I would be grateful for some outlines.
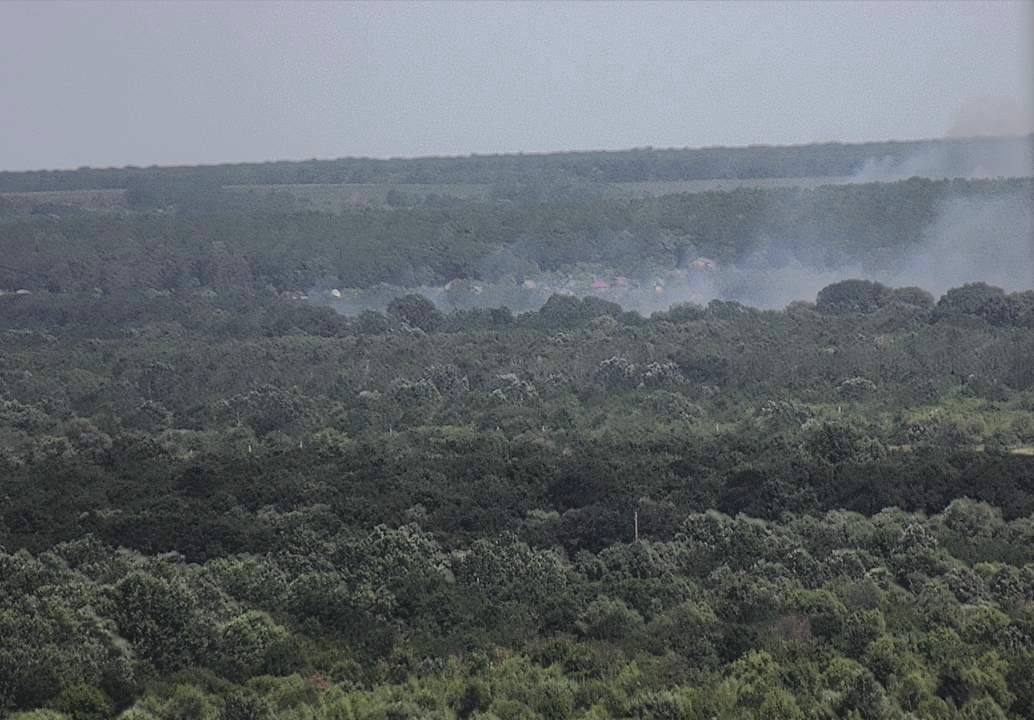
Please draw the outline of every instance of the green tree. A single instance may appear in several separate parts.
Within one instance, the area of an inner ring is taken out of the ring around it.
[[[428,332],[432,332],[440,327],[443,321],[443,317],[430,300],[420,294],[407,294],[392,300],[388,305],[387,310],[388,314],[413,327]]]

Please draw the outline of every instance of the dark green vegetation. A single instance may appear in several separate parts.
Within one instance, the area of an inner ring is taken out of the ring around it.
[[[53,719],[634,718],[966,718],[1030,718],[1034,708],[1034,295],[969,284],[936,299],[922,290],[847,280],[776,313],[720,300],[643,317],[600,299],[554,296],[534,314],[489,307],[444,315],[420,295],[397,298],[386,312],[347,317],[278,295],[329,275],[361,285],[417,272],[480,277],[483,257],[522,242],[545,267],[584,260],[619,266],[626,254],[675,264],[680,236],[716,258],[736,258],[745,237],[770,226],[794,229],[802,248],[863,263],[916,242],[943,198],[1030,193],[1030,182],[912,182],[899,184],[698,194],[608,204],[592,198],[324,214],[226,205],[100,215],[55,207],[0,223],[1,286],[33,290],[0,298],[0,714]]]

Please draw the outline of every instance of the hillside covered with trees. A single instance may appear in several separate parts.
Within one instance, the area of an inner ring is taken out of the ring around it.
[[[313,171],[312,181],[379,181],[494,182],[513,173],[549,188],[559,174],[603,173],[594,182],[700,177],[844,174],[884,147],[824,146],[509,158],[311,163],[184,170],[190,181],[109,211],[58,204],[0,205],[0,714],[23,720],[257,720],[669,718],[1019,720],[1034,712],[1034,288],[998,288],[975,277],[942,293],[851,277],[774,310],[717,297],[643,313],[622,306],[617,290],[547,292],[534,310],[484,301],[492,284],[524,289],[548,276],[615,278],[668,292],[694,265],[753,268],[766,237],[765,262],[824,271],[878,273],[929,249],[948,207],[1019,211],[1017,223],[972,223],[994,253],[996,233],[1024,232],[1033,180],[931,180],[701,192],[621,199],[582,190],[428,200],[321,213],[282,195],[222,193],[225,183],[296,182],[291,172]],[[0,175],[5,191],[132,188],[121,171]],[[380,310],[338,313],[341,288],[374,291],[392,284]],[[453,283],[456,301],[447,307],[411,290]],[[218,175],[206,197],[203,174]]]

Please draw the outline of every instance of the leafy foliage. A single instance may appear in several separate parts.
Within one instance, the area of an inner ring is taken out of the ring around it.
[[[741,259],[754,232],[794,228],[804,249],[875,262],[888,247],[918,242],[924,222],[947,194],[1013,193],[1030,181],[904,183],[693,194],[615,201],[576,188],[547,197],[554,180],[694,176],[756,172],[842,171],[855,163],[855,149],[829,145],[797,156],[778,148],[399,162],[364,161],[0,176],[0,187],[78,187],[119,180],[137,209],[7,214],[0,223],[0,283],[33,290],[0,298],[0,714],[26,720],[493,718],[1028,718],[1034,716],[1034,367],[1033,296],[974,283],[935,299],[923,290],[847,280],[778,312],[718,301],[641,316],[600,298],[554,294],[535,312],[460,307],[480,277],[574,267],[578,261],[675,263],[689,251]],[[412,201],[398,190],[390,208],[347,208],[338,214],[303,211],[280,197],[250,204],[223,185],[287,179],[489,179],[501,185],[488,201]],[[388,310],[345,317],[282,290],[344,282],[377,290],[378,281],[432,282],[451,278],[452,313],[415,294],[384,302]]]

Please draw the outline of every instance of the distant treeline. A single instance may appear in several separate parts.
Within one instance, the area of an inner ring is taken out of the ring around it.
[[[494,184],[577,182],[634,182],[638,181],[799,177],[826,177],[852,175],[862,171],[868,161],[876,160],[894,165],[925,154],[936,154],[945,175],[965,175],[976,158],[1029,154],[1034,136],[1021,137],[953,139],[848,144],[832,143],[797,146],[765,146],[664,149],[645,148],[620,151],[382,159],[358,158],[168,167],[81,168],[74,170],[13,172],[0,172],[0,192],[54,191],[119,188],[130,190],[165,183],[187,183],[206,186],[340,183]]]

